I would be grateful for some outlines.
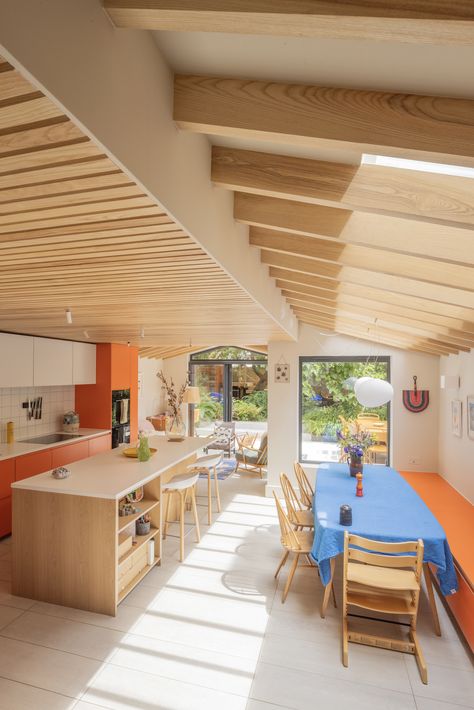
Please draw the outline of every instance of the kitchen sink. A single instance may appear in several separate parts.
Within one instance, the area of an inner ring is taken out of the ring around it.
[[[21,440],[21,443],[42,444],[51,444],[69,440],[83,436],[80,434],[58,433],[48,434],[49,435],[38,436],[33,438]]]

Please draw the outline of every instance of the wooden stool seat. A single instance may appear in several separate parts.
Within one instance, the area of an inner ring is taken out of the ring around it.
[[[217,511],[221,513],[221,505],[219,489],[217,467],[223,462],[224,453],[222,452],[218,454],[205,455],[197,458],[193,463],[188,466],[188,471],[197,473],[197,475],[202,474],[207,476],[208,511],[208,524],[211,525],[212,519],[212,487],[211,483],[212,475],[214,475],[214,487],[217,506]]]
[[[164,484],[163,493],[168,495],[165,515],[163,523],[163,539],[167,537],[169,511],[171,499],[173,494],[177,494],[179,498],[180,545],[180,561],[182,562],[184,558],[184,520],[186,499],[189,492],[190,493],[196,533],[196,542],[200,542],[200,530],[196,504],[195,487],[199,477],[198,473],[191,475],[186,472],[175,476],[168,482]]]

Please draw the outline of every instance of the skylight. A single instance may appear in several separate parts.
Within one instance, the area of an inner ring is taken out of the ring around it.
[[[362,154],[361,164],[365,164],[402,169],[449,175],[461,177],[474,178],[474,168],[462,166],[436,163],[432,162],[407,159],[378,155]]]

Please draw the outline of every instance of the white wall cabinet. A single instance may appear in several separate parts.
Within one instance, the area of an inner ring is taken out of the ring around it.
[[[4,333],[0,333],[0,388],[23,387],[31,386],[34,384],[33,377],[33,361],[34,341],[33,337]]]
[[[47,338],[34,338],[34,386],[62,385],[73,385],[73,343],[70,341],[56,340]]]
[[[96,346],[92,344],[75,342],[73,344],[73,384],[96,384]]]

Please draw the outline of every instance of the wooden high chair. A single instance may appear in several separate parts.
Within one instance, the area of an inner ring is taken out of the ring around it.
[[[342,660],[344,666],[348,667],[348,641],[408,653],[415,655],[422,682],[427,684],[427,667],[417,638],[416,627],[420,593],[424,546],[422,540],[397,543],[380,542],[351,534],[347,530],[344,534],[343,592]],[[405,641],[397,640],[382,636],[350,631],[348,627],[349,606],[390,615],[409,616],[409,638]]]

